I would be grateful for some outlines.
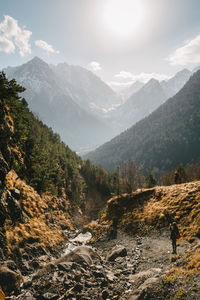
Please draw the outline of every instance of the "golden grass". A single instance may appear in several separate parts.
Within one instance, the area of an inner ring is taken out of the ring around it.
[[[10,189],[17,188],[20,192],[20,198],[19,202],[20,206],[25,214],[24,221],[23,223],[16,223],[13,228],[8,221],[5,227],[6,231],[6,235],[9,253],[11,253],[14,246],[18,246],[22,245],[27,242],[29,238],[33,238],[38,242],[45,247],[49,246],[54,248],[60,247],[65,241],[66,237],[61,228],[65,228],[67,227],[73,230],[71,219],[69,215],[70,203],[64,199],[57,198],[52,196],[48,194],[44,194],[41,196],[31,187],[21,180],[16,173],[12,169],[7,175],[7,188]],[[60,207],[63,200],[65,203],[65,209],[61,210]]]
[[[165,186],[160,186],[154,188],[154,193],[145,194],[143,190],[140,198],[140,193],[125,194],[117,198],[118,197],[111,198],[108,202],[108,207],[101,219],[105,220],[110,218],[112,214],[115,215],[116,213],[120,214],[121,226],[126,230],[133,230],[141,227],[141,223],[144,226],[164,227],[169,225],[170,220],[175,220],[178,224],[182,238],[189,238],[198,232],[200,224],[200,180],[195,182],[192,182],[183,184],[164,187]]]
[[[133,234],[139,232],[145,234],[150,230],[158,228],[167,227],[171,221],[176,221],[180,230],[181,238],[180,240],[190,240],[192,236],[195,236],[199,230],[200,222],[200,181],[195,181],[193,182],[169,186],[159,186],[152,189],[146,189],[141,192],[137,191],[131,194],[125,194],[118,197],[111,198],[107,203],[107,207],[104,211],[104,213],[101,217],[101,223],[107,223],[108,225],[113,216],[118,216],[119,220],[119,226],[124,230]],[[182,269],[178,268],[180,272],[185,272],[186,274],[190,274],[194,272],[198,272],[200,268],[200,250],[196,250],[196,252],[191,252],[184,258],[185,262],[185,267]]]

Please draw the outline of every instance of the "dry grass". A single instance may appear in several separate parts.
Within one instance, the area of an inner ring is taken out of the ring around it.
[[[31,187],[27,185],[24,181],[22,181],[14,171],[10,171],[7,175],[7,188],[10,189],[17,188],[20,192],[20,198],[19,203],[21,208],[24,213],[24,223],[17,223],[13,226],[8,221],[5,227],[9,253],[11,253],[14,246],[19,246],[24,244],[31,238],[38,242],[45,247],[49,246],[54,248],[59,247],[63,244],[66,238],[65,234],[63,232],[62,228],[69,228],[73,230],[71,219],[69,215],[70,208],[70,204],[66,199],[62,199],[45,194],[41,196]]]
[[[113,198],[108,201],[107,207],[101,218],[101,222],[108,223],[114,216],[118,216],[120,222],[119,226],[124,230],[133,234],[139,232],[145,234],[152,229],[158,228],[167,227],[171,221],[176,221],[180,230],[181,236],[181,240],[190,240],[192,236],[195,236],[199,230],[200,226],[200,181],[196,181],[178,185],[166,186],[159,186],[152,189],[144,190],[141,192],[137,191],[131,194],[126,194]],[[184,272],[188,274],[195,272],[199,272],[200,268],[200,250],[195,250],[193,253],[192,251],[184,258],[185,262]]]
[[[125,194],[117,198],[113,198],[108,201],[107,209],[101,219],[104,220],[112,218],[112,215],[118,215],[121,220],[121,224],[124,229],[128,231],[140,228],[141,226],[148,227],[153,226],[157,228],[167,226],[171,220],[176,220],[180,228],[181,236],[185,239],[189,238],[198,232],[200,224],[200,181],[188,183],[178,185],[174,185],[166,187],[162,186],[152,189],[143,191],[142,193],[136,192],[129,195]]]

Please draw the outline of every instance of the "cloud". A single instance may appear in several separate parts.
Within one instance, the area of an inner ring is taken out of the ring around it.
[[[36,40],[35,43],[35,45],[39,47],[48,52],[59,54],[60,53],[59,51],[54,49],[53,46],[42,40]]]
[[[198,35],[198,36],[191,40],[186,42],[184,46],[177,49],[166,59],[173,65],[185,65],[189,63],[200,63],[200,35]]]
[[[115,87],[118,88],[116,87],[123,88],[129,87],[132,83],[133,85],[133,81],[123,82],[109,81],[111,82],[107,82],[109,86]]]
[[[91,62],[90,62],[88,66],[90,70],[93,70],[91,71],[96,72],[102,70],[102,68],[99,62],[93,61]]]
[[[154,73],[146,73],[142,72],[142,73],[136,75],[126,71],[121,71],[117,74],[113,76],[121,80],[120,82],[112,81],[112,85],[115,85],[128,86],[132,84],[137,81],[140,81],[144,83],[148,82],[149,80],[153,78],[159,80],[159,81],[166,80],[167,80],[171,77],[169,76],[164,74]]]
[[[0,51],[2,51],[6,53],[13,53],[15,50],[15,46],[13,42],[4,36],[0,36]]]
[[[2,51],[6,53],[11,53],[15,52],[16,47],[17,47],[21,56],[23,56],[26,54],[30,54],[31,52],[31,47],[29,43],[29,42],[32,32],[28,30],[20,28],[18,24],[18,23],[19,22],[10,16],[6,15],[5,17],[4,15],[4,19],[0,24],[0,51]]]
[[[132,73],[125,71],[120,71],[118,74],[114,75],[114,77],[124,79],[132,79],[134,75]]]

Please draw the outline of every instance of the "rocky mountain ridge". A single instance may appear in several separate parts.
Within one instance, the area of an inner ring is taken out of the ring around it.
[[[192,74],[192,72],[186,69],[184,69],[168,80],[159,82],[158,80],[151,78],[147,83],[143,84],[139,82],[135,82],[127,91],[127,98],[125,98],[124,103],[108,114],[108,118],[115,128],[118,128],[118,132],[122,132],[135,124],[139,121],[148,116],[167,100],[181,90],[181,89],[189,79]]]
[[[49,65],[39,58],[35,57],[30,61],[18,67],[9,67],[4,70],[9,79],[16,78],[17,81],[26,88],[23,96],[25,97],[31,110],[43,121],[55,131],[59,133],[64,141],[75,150],[82,154],[91,150],[102,144],[133,125],[148,115],[156,109],[170,97],[177,93],[187,81],[192,73],[185,69],[177,73],[174,77],[167,81],[158,82],[154,78],[145,84],[137,82],[130,87],[127,91],[127,95],[124,102],[113,90],[98,77],[90,71],[78,66],[71,66],[66,63],[58,64],[57,66]]]
[[[37,57],[19,67],[4,69],[9,79],[15,78],[26,90],[23,95],[26,99],[31,110],[44,122],[49,126],[52,127],[55,132],[59,133],[65,143],[75,150],[80,150],[83,148],[93,148],[114,136],[114,131],[106,121],[94,113],[95,107],[99,105],[99,99],[105,98],[106,103],[108,98],[113,102],[118,101],[116,96],[112,90],[103,83],[103,82],[90,72],[81,68],[72,67],[65,65],[55,68],[51,67],[46,63]],[[91,102],[93,100],[93,108]],[[97,102],[95,105],[95,98]]]

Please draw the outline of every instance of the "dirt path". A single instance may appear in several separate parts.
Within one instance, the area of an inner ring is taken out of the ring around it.
[[[171,262],[171,253],[172,249],[168,231],[164,230],[161,232],[155,232],[143,237],[137,236],[131,236],[119,230],[117,238],[112,240],[102,239],[92,245],[94,251],[101,255],[102,259],[96,256],[92,264],[88,264],[83,261],[74,259],[72,262],[64,261],[56,265],[52,263],[49,271],[44,273],[42,277],[35,277],[32,281],[27,280],[23,286],[22,293],[30,293],[37,299],[75,299],[88,300],[92,299],[97,300],[112,300],[110,299],[123,300],[150,299],[155,300],[161,299],[168,300],[174,299],[174,288],[172,285],[170,294],[163,296],[162,291],[156,290],[157,294],[151,294],[151,298],[140,297],[142,294],[134,296],[148,280],[158,281],[161,275],[173,266],[186,252],[189,245],[183,241],[178,248],[178,254],[175,262]],[[113,254],[113,249],[120,248],[126,248],[127,255],[119,256],[114,259],[108,259],[108,255]],[[78,236],[78,232],[68,232],[70,239],[69,245],[70,247],[69,251],[73,245],[72,242],[77,242]],[[12,300],[27,300],[27,297],[17,298],[13,297]],[[189,293],[193,288],[193,282],[189,287]],[[193,300],[199,299],[193,295]],[[196,284],[195,289],[199,285],[197,280]],[[189,300],[192,298],[183,298]]]
[[[145,270],[151,268],[160,268],[167,271],[171,266],[170,259],[172,255],[172,248],[171,241],[169,237],[169,230],[164,230],[166,231],[152,233],[148,236],[141,237],[137,236],[132,237],[121,231],[118,231],[117,239],[112,240],[107,242],[107,240],[98,242],[95,245],[104,257],[115,245],[120,245],[124,246],[127,250],[128,254],[128,258],[131,260],[135,258],[134,252],[137,252],[139,256],[139,263],[136,271]],[[189,243],[184,241],[179,241],[177,248],[177,256],[180,257],[184,256],[189,246]]]
[[[132,237],[120,231],[118,231],[117,239],[109,241],[100,241],[95,244],[96,247],[104,258],[115,246],[124,246],[127,251],[127,256],[116,260],[111,269],[115,274],[117,268],[123,270],[125,275],[120,278],[121,283],[126,282],[123,286],[124,289],[120,298],[118,299],[138,299],[133,297],[132,296],[135,290],[139,288],[148,278],[158,277],[165,273],[175,265],[179,259],[181,259],[186,253],[189,248],[189,243],[184,241],[178,242],[177,251],[177,256],[172,255],[172,247],[170,237],[169,239],[170,234],[168,230],[163,230],[152,233],[147,236],[141,237],[138,236]],[[122,270],[120,274],[124,274]]]

